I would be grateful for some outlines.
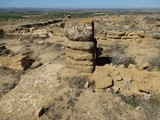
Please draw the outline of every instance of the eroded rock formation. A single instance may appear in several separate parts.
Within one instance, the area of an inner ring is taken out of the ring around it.
[[[65,34],[68,39],[69,39],[66,44],[67,48],[66,49],[66,63],[67,67],[68,67],[72,68],[77,69],[83,72],[91,73],[94,71],[95,67],[96,42],[96,41],[94,38],[94,21],[93,21],[89,19],[85,19],[87,20],[79,21],[73,21],[66,23],[65,30]]]

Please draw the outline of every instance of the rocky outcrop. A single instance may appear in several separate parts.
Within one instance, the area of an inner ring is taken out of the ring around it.
[[[51,20],[53,19],[46,21],[43,22],[33,23],[22,25],[21,24],[20,29],[22,27],[29,28],[37,26],[45,26],[51,24],[57,23],[62,21],[62,19],[57,20],[59,19],[55,20],[57,19],[53,20],[55,19]]]
[[[0,56],[4,55],[2,56],[6,55],[9,55],[12,51],[8,49],[3,45],[0,45]]]
[[[65,34],[68,39],[69,39],[66,43],[67,48],[66,49],[66,64],[67,66],[72,68],[77,69],[83,72],[91,73],[94,71],[95,67],[95,60],[96,46],[96,42],[94,38],[94,22],[91,20],[87,20],[89,19],[78,22],[72,21],[67,23],[65,27]]]
[[[7,35],[8,36],[17,37],[15,38],[19,37],[23,39],[25,36],[28,39],[32,38],[36,38],[45,39],[49,37],[52,37],[53,34],[55,35],[55,32],[53,33],[53,28],[57,27],[58,28],[62,28],[60,29],[64,28],[65,23],[63,19],[50,19],[52,20],[47,20],[40,22],[38,22],[28,23],[16,26],[8,28],[5,30]],[[61,35],[62,37],[62,33],[64,35],[62,31]]]
[[[106,89],[110,88],[112,93],[125,95],[126,96],[138,95],[143,96],[154,94],[159,94],[159,80],[160,76],[159,72],[151,72],[144,70],[139,70],[132,65],[131,67],[131,64],[129,69],[128,67],[128,69],[121,66],[119,66],[117,67],[110,64],[111,65],[106,65],[102,67],[96,67],[96,70],[92,76],[91,75],[91,80],[95,80],[96,85],[96,89]]]
[[[114,31],[108,31],[104,32],[105,33],[101,36],[104,36],[100,39],[104,40],[111,39],[124,39],[122,40],[129,39],[138,39],[139,38],[140,39],[145,37],[145,32],[143,31],[130,32],[120,31],[116,31],[112,30]]]
[[[34,60],[32,60],[27,56],[17,55],[12,57],[8,56],[0,56],[0,67],[5,67],[20,71],[27,70],[25,69],[29,68],[33,61]]]

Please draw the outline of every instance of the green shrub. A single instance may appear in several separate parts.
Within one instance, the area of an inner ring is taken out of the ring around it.
[[[121,99],[124,101],[128,104],[134,107],[135,108],[140,105],[140,99],[136,98],[138,97],[132,96],[121,96]]]

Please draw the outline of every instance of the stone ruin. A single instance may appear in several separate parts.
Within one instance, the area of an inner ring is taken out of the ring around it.
[[[94,38],[94,21],[93,21],[89,19],[84,19],[86,20],[76,21],[71,21],[66,23],[65,28],[65,34],[68,39],[67,43],[66,44],[66,65],[68,68],[72,68],[78,70],[82,72],[89,73],[93,73],[95,69],[96,50],[96,44],[97,44],[95,39]]]

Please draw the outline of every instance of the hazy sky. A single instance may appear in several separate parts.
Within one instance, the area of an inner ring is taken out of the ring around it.
[[[0,7],[22,7],[20,8],[27,7],[44,8],[145,8],[143,7],[151,8],[155,8],[160,7],[160,0],[0,0]]]

